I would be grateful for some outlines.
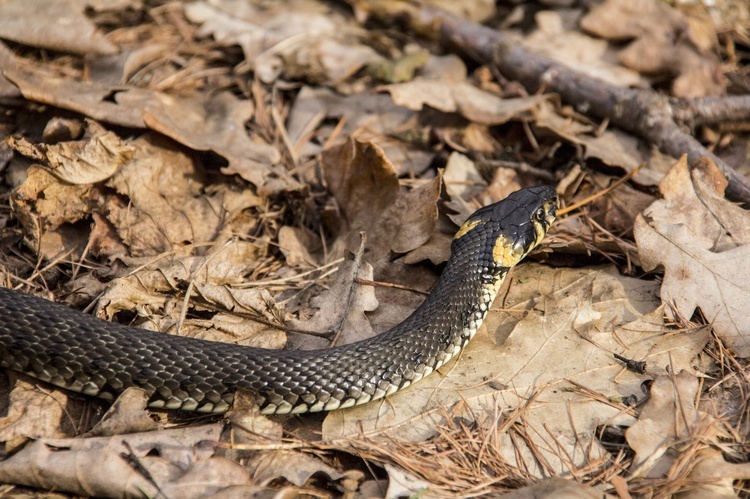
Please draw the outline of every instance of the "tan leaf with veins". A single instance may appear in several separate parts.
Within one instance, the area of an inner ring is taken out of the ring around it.
[[[341,211],[349,229],[345,239],[348,249],[354,253],[359,245],[359,231],[367,233],[367,260],[377,267],[385,262],[390,250],[399,253],[406,253],[426,243],[433,234],[438,218],[437,206],[442,180],[440,175],[411,191],[404,191],[399,188],[398,175],[381,148],[372,142],[363,142],[349,138],[346,142],[326,149],[323,154],[322,163],[327,184]]]
[[[376,309],[378,304],[373,288],[355,282],[356,277],[368,280],[373,280],[373,269],[369,264],[363,263],[359,266],[353,261],[345,261],[340,267],[328,289],[311,300],[311,306],[317,310],[307,320],[292,320],[287,323],[293,328],[314,333],[329,334],[327,338],[315,336],[289,335],[289,345],[291,349],[309,349],[326,348],[330,346],[335,334],[342,333],[337,344],[346,344],[372,337],[374,333],[366,314]]]
[[[682,317],[691,318],[696,309],[700,309],[719,337],[738,357],[750,356],[750,323],[747,313],[750,308],[750,246],[746,241],[750,232],[750,214],[722,198],[725,184],[713,162],[705,161],[697,165],[691,175],[684,157],[676,164],[660,184],[664,199],[655,202],[636,219],[634,232],[644,270],[651,270],[662,264],[665,270],[661,291],[662,301]]]
[[[706,329],[675,334],[664,329],[662,308],[658,307],[657,283],[619,276],[613,268],[551,270],[539,265],[526,264],[514,270],[510,277],[511,293],[506,299],[497,300],[482,329],[459,356],[437,372],[405,390],[391,395],[387,400],[329,413],[322,429],[326,438],[364,434],[372,438],[403,438],[418,441],[431,437],[446,415],[489,420],[500,411],[520,410],[530,438],[548,464],[561,473],[573,466],[578,466],[600,452],[594,437],[595,427],[605,421],[615,424],[630,424],[634,420],[620,400],[626,396],[641,396],[642,376],[625,371],[613,353],[647,363],[650,370],[661,372],[670,364],[676,369],[691,369],[690,362],[705,343],[708,336]],[[541,477],[546,473],[538,464],[530,447],[514,444],[504,436],[502,451],[508,462]]]
[[[237,487],[246,487],[245,494],[250,497],[254,491],[243,467],[227,459],[213,456],[223,426],[219,424],[106,437],[37,440],[0,463],[0,481],[44,489],[61,491],[83,496],[122,497],[159,496],[189,498],[211,497],[230,486],[238,493]]]
[[[636,452],[634,475],[639,476],[658,477],[665,476],[677,457],[669,450],[689,440],[699,431],[699,427],[710,427],[714,420],[711,416],[697,410],[695,403],[700,384],[699,378],[683,371],[676,376],[662,375],[656,378],[650,390],[650,397],[639,416],[639,421],[627,430],[626,437],[628,444]],[[701,436],[708,437],[707,433]]]
[[[76,432],[67,424],[70,420],[65,417],[68,398],[66,394],[58,390],[49,391],[32,380],[24,376],[13,375],[11,380],[15,380],[10,395],[10,406],[6,416],[0,418],[0,442],[4,442],[6,450],[12,450],[32,439],[47,438],[57,438],[71,436]]]

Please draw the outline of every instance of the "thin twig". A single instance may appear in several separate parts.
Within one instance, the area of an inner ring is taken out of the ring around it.
[[[331,343],[331,347],[335,346],[340,338],[346,320],[353,301],[356,290],[355,281],[361,265],[367,239],[366,232],[362,231],[358,234],[360,234],[361,241],[358,249],[355,255],[351,273],[352,277],[351,284],[344,309],[342,314],[335,329],[335,335]]]
[[[592,202],[604,196],[618,187],[638,173],[647,163],[643,163],[629,172],[610,186],[586,198],[563,209],[557,211],[557,215],[560,216],[564,215],[574,210]]]

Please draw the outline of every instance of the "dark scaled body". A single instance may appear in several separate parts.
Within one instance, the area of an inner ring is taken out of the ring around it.
[[[317,351],[288,351],[268,350],[175,336],[107,322],[51,302],[0,287],[0,367],[16,370],[68,389],[111,400],[129,386],[144,388],[149,395],[151,407],[206,412],[224,412],[231,406],[237,387],[253,392],[262,413],[295,413],[337,409],[375,400],[406,387],[437,369],[462,349],[480,326],[508,270],[540,242],[555,214],[556,199],[554,189],[544,186],[518,191],[505,200],[477,211],[463,226],[452,243],[452,255],[437,285],[422,305],[403,322],[388,331],[364,341]]]

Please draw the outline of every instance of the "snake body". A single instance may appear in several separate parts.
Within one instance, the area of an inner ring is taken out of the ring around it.
[[[541,241],[555,216],[556,196],[553,187],[541,186],[518,190],[502,201],[478,210],[463,224],[452,242],[452,254],[438,283],[420,307],[399,325],[370,339],[324,350],[304,351],[269,350],[176,336],[104,321],[58,304],[10,289],[0,288],[0,367],[11,369],[76,392],[111,400],[129,386],[145,389],[151,407],[203,412],[223,412],[231,408],[237,388],[250,391],[262,414],[302,413],[344,408],[378,399],[411,385],[446,363],[470,341],[483,321],[508,271]]]

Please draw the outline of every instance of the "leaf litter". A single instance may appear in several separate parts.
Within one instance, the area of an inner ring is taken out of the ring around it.
[[[0,99],[12,118],[2,122],[5,205],[0,212],[3,283],[118,321],[169,333],[269,348],[323,348],[364,338],[397,324],[423,300],[448,257],[452,234],[472,211],[528,184],[555,183],[564,203],[573,204],[605,190],[624,172],[636,172],[630,181],[559,220],[540,249],[511,274],[484,327],[460,357],[410,389],[378,402],[329,414],[273,422],[257,415],[241,395],[224,425],[145,410],[143,393],[127,391],[111,408],[14,375],[0,426],[6,457],[0,464],[0,481],[81,495],[208,496],[285,494],[399,496],[474,496],[515,489],[518,497],[667,495],[733,497],[749,477],[745,460],[747,397],[743,254],[748,224],[745,210],[724,199],[726,181],[709,160],[691,168],[626,133],[594,122],[544,93],[530,95],[486,66],[471,66],[427,41],[362,22],[375,8],[395,8],[387,2],[357,3],[353,13],[311,0],[293,1],[294,16],[274,4],[216,0],[156,7],[128,1],[86,9],[83,3],[58,4],[63,19],[78,19],[82,30],[18,31],[18,26],[49,26],[51,21],[32,8],[13,26],[0,23],[0,37],[14,43],[12,52],[0,44]],[[590,9],[516,6],[503,25],[528,46],[622,86],[668,80],[675,96],[715,95],[726,90],[716,52],[716,31],[702,13],[643,2],[652,14],[644,23],[622,2],[610,1]],[[464,14],[489,20],[499,7],[480,1],[463,5]],[[747,142],[741,133],[715,147]],[[606,43],[606,39],[631,41],[628,46]],[[661,41],[678,36],[674,47]]]

